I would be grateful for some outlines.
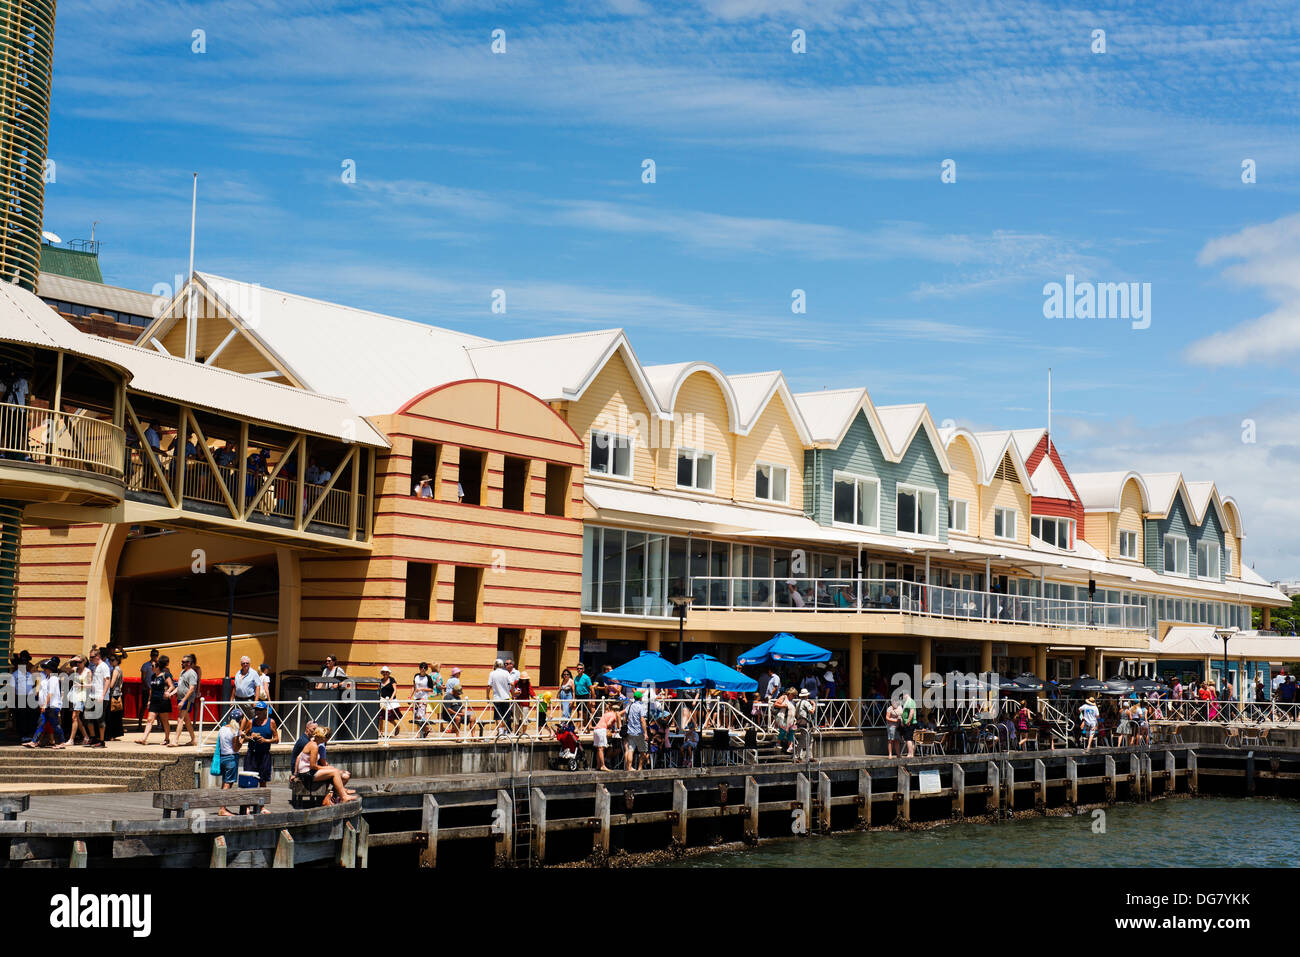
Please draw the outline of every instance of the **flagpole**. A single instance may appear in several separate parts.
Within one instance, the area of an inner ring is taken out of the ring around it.
[[[186,305],[186,329],[185,356],[187,360],[194,361],[196,352],[196,335],[194,311],[194,291],[192,285],[192,280],[194,269],[195,229],[197,198],[197,172],[193,173],[192,202],[189,259],[189,269],[185,280],[190,287]]]

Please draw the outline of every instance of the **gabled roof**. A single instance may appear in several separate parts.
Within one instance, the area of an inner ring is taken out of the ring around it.
[[[1044,455],[1030,477],[1035,496],[1073,501],[1075,498],[1050,456]]]
[[[1242,538],[1246,538],[1240,507],[1233,497],[1227,496],[1222,498],[1222,500],[1225,516],[1230,508],[1234,517],[1232,524],[1234,527],[1236,535]]]
[[[1046,433],[1046,429],[1042,428],[1012,430],[1010,433],[1022,460],[1027,462],[1034,451]]]
[[[413,396],[437,384],[476,376],[465,352],[467,346],[491,342],[480,337],[198,272],[194,277],[247,332],[258,339],[293,380],[318,393],[341,396],[363,415],[390,414]],[[140,341],[157,336],[181,317],[172,315],[148,328]]]
[[[581,397],[615,354],[620,353],[651,415],[662,416],[662,408],[622,329],[597,331],[509,341],[472,344],[466,347],[467,356],[478,377],[504,381],[523,389],[546,401],[575,401]]]
[[[897,462],[902,460],[918,432],[924,430],[944,473],[951,472],[943,442],[924,403],[913,404],[890,406],[879,406],[876,410],[893,452],[892,459]]]
[[[675,410],[677,397],[682,385],[690,376],[701,372],[713,378],[718,385],[728,410],[730,432],[741,432],[741,418],[736,397],[730,382],[717,366],[705,361],[689,361],[677,363],[645,366],[644,372],[665,415],[670,416]]]
[[[983,484],[987,485],[991,483],[1005,456],[1009,457],[1021,483],[1030,494],[1034,494],[1032,479],[1025,466],[1024,460],[1014,439],[1014,434],[1009,431],[994,431],[990,432],[971,433],[975,441],[984,477]]]
[[[865,387],[794,394],[794,399],[808,427],[814,445],[824,448],[836,448],[841,444],[860,410],[865,415],[876,442],[885,458],[890,461],[895,461],[891,444]]]
[[[28,344],[37,347],[62,350],[76,355],[113,362],[100,346],[108,340],[83,333],[62,317],[35,294],[15,284],[0,281],[0,339]],[[126,369],[118,362],[119,368]]]
[[[1185,482],[1188,494],[1193,510],[1194,521],[1198,526],[1203,524],[1210,507],[1214,507],[1218,515],[1221,530],[1226,527],[1226,516],[1223,505],[1213,481]]]
[[[158,297],[146,293],[92,281],[51,273],[42,272],[38,278],[37,293],[42,297],[99,309],[110,309],[117,312],[146,317],[155,316],[154,307]]]
[[[1112,471],[1114,472],[1072,473],[1071,477],[1085,511],[1106,512],[1118,512],[1121,508],[1123,491],[1127,483],[1131,480],[1136,482],[1141,495],[1141,508],[1145,512],[1150,510],[1150,495],[1146,484],[1141,475],[1134,471]]]
[[[802,442],[806,445],[812,445],[811,433],[781,371],[762,372],[727,376],[735,396],[742,424],[741,434],[749,434],[759,419],[776,396],[780,396],[791,420],[794,424]]]
[[[1168,472],[1164,473],[1144,473],[1142,477],[1150,494],[1149,511],[1152,517],[1166,517],[1173,505],[1175,496],[1181,493],[1188,508],[1189,515],[1194,519],[1196,511],[1181,473],[1177,472]]]

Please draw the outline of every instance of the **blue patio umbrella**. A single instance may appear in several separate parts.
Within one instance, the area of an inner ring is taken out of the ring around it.
[[[680,666],[682,671],[696,680],[699,685],[705,688],[731,692],[753,692],[757,690],[757,681],[722,663],[712,656],[705,654],[697,654]]]
[[[799,639],[788,633],[780,633],[767,641],[739,655],[736,662],[741,667],[776,662],[794,664],[801,664],[828,661],[831,657],[831,652],[820,647]]]
[[[626,662],[602,676],[605,681],[614,681],[620,684],[634,687],[652,684],[658,688],[700,687],[699,682],[684,673],[682,669],[663,658],[657,651],[641,651],[636,659]]]

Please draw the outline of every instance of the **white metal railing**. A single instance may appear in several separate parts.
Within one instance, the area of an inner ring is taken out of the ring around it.
[[[0,403],[0,453],[9,458],[57,467],[75,469],[121,479],[125,436],[123,430],[109,421],[82,414],[73,414],[11,403]]]
[[[899,613],[958,620],[1090,629],[1146,631],[1148,609],[1143,605],[1067,600],[986,592],[892,579],[814,578],[692,577],[693,609],[736,611],[794,611],[820,613],[852,612]]]
[[[817,726],[823,731],[851,731],[886,727],[885,713],[891,703],[886,699],[864,699],[820,698],[814,699],[817,706],[816,716]],[[773,701],[760,701],[753,707],[754,719],[763,730],[773,732],[778,729],[778,712]]]

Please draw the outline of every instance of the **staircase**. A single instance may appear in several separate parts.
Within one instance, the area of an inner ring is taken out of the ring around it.
[[[29,791],[47,794],[73,794],[193,788],[194,754],[183,756],[172,753],[158,754],[75,747],[62,750],[45,749],[35,750],[19,747],[0,747],[0,791]]]

